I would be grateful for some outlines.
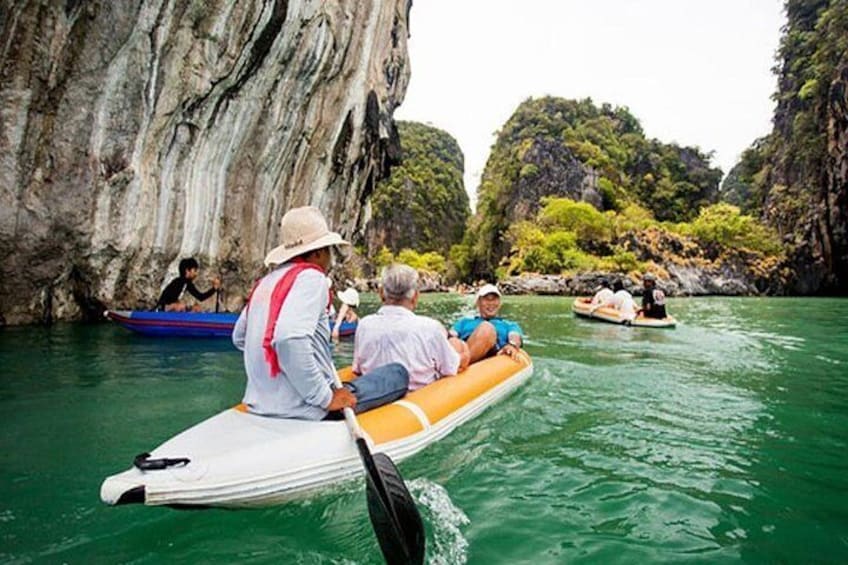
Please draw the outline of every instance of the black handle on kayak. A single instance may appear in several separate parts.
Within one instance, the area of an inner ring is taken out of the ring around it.
[[[162,470],[172,466],[182,465],[186,465],[190,463],[190,458],[169,458],[149,459],[151,454],[146,452],[135,456],[133,463],[135,467],[141,470]]]

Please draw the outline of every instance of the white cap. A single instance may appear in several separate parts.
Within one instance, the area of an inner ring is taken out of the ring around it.
[[[478,290],[476,294],[477,298],[479,298],[491,294],[497,294],[500,298],[501,293],[497,287],[493,284],[486,284]]]
[[[345,290],[337,293],[337,297],[345,304],[355,307],[359,307],[360,300],[358,292],[354,288],[350,287]]]

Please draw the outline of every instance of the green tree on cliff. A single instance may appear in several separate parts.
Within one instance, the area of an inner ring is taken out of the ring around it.
[[[721,201],[737,206],[744,212],[760,216],[762,211],[764,194],[763,189],[763,177],[762,172],[765,162],[767,138],[760,138],[752,146],[744,151],[739,162],[731,170],[722,183],[720,197]]]
[[[421,252],[436,251],[444,258],[449,254],[451,246],[462,240],[470,210],[468,197],[463,184],[464,157],[455,139],[447,133],[431,126],[413,122],[398,122],[402,153],[402,163],[392,169],[390,177],[380,182],[371,197],[371,218],[366,227],[367,254],[374,258],[383,247],[395,254],[405,249]]]
[[[726,203],[720,203],[704,207],[692,222],[673,223],[656,221],[647,210],[636,205],[631,205],[621,212],[610,211],[600,212],[589,204],[565,198],[544,198],[542,207],[533,220],[517,222],[508,229],[507,239],[511,247],[508,259],[501,268],[502,274],[518,274],[524,272],[537,272],[551,274],[585,271],[604,271],[627,272],[645,268],[644,260],[659,253],[657,249],[650,249],[649,231],[658,234],[681,250],[688,245],[696,244],[698,248],[711,247],[720,253],[730,250],[744,251],[758,258],[778,256],[782,250],[777,234],[750,215],[741,214],[739,208]]]
[[[646,138],[637,119],[625,108],[594,104],[591,99],[571,100],[553,97],[524,100],[500,131],[478,186],[478,209],[470,223],[464,244],[470,258],[470,270],[474,276],[492,276],[499,263],[510,252],[507,234],[511,225],[534,217],[546,195],[589,201],[599,208],[621,210],[631,204],[638,204],[651,211],[658,220],[679,222],[693,219],[701,208],[716,201],[722,172],[708,164],[711,155],[702,153],[699,149],[668,144]]]

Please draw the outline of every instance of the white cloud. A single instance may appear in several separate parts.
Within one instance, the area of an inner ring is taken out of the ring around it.
[[[630,107],[648,136],[716,152],[714,162],[726,173],[752,141],[770,131],[776,80],[771,71],[784,17],[780,0],[427,0],[415,0],[411,13],[409,44],[412,74],[406,98],[394,118],[431,123],[456,137],[466,157],[465,184],[473,202],[476,198],[476,189],[497,129],[503,125],[521,101],[530,96],[552,95],[567,98],[591,97],[595,101]]]

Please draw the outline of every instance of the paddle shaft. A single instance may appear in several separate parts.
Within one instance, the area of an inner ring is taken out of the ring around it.
[[[344,408],[343,413],[349,430],[354,439],[364,439],[362,431],[354,412],[352,408]],[[334,389],[339,389],[343,387],[343,384],[338,374],[334,373]]]
[[[346,424],[355,442],[366,473],[366,491],[368,502],[369,517],[387,563],[419,564],[424,562],[424,534],[423,525],[413,499],[406,488],[402,477],[391,459],[384,453],[376,454],[380,460],[379,465],[371,452],[353,409],[346,407],[343,411]],[[335,389],[343,386],[338,374],[334,374]],[[390,493],[388,484],[395,484]]]

